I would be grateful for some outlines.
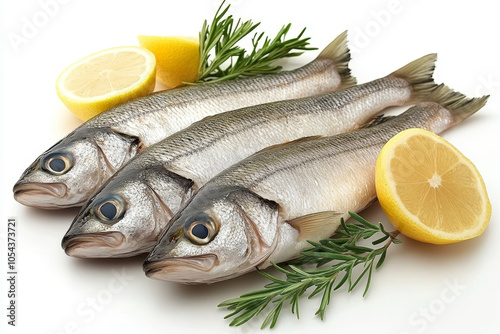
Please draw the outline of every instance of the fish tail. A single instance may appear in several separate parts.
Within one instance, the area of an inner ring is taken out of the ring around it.
[[[455,91],[443,84],[439,84],[432,92],[429,97],[429,100],[437,103],[448,110],[451,113],[453,125],[459,123],[475,113],[485,105],[490,95],[486,95],[478,98],[467,98],[464,94]]]
[[[343,32],[334,40],[318,55],[317,59],[331,59],[333,62],[341,78],[341,89],[344,89],[353,86],[357,84],[356,78],[351,75],[351,71],[349,67],[349,61],[351,60],[351,56],[347,41],[347,30]]]
[[[433,77],[437,55],[435,52],[424,56],[413,61],[394,72],[389,75],[389,77],[396,77],[404,80],[410,84],[412,88],[412,95],[407,104],[412,104],[426,100],[436,87]]]

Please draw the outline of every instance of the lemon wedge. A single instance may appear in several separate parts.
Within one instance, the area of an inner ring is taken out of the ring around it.
[[[382,208],[395,227],[403,234],[418,241],[435,244],[445,244],[458,242],[478,236],[487,228],[491,215],[491,206],[483,179],[474,165],[452,145],[440,136],[422,129],[408,129],[395,136],[384,146],[379,155],[376,166],[376,188],[379,201]]]
[[[85,121],[114,106],[137,97],[145,96],[153,91],[155,86],[155,57],[150,51],[142,47],[130,46],[122,46],[97,52],[86,57],[71,65],[61,73],[56,82],[56,90],[59,97],[69,110],[83,121]]]
[[[141,35],[137,37],[140,45],[150,50],[155,55],[157,63],[157,79],[169,88],[179,87],[185,82],[194,82],[197,78],[200,59],[199,50],[199,43],[197,38],[189,37],[159,36],[147,36]]]

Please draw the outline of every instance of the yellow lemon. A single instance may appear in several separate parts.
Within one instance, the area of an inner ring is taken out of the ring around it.
[[[154,36],[142,36],[137,36],[140,45],[150,50],[155,55],[157,63],[157,79],[169,88],[181,86],[185,82],[194,82],[197,78],[200,59],[199,50],[199,43],[197,38],[188,37]]]
[[[376,185],[377,195],[382,208],[393,224],[401,233],[413,239],[427,243],[444,244],[458,242],[478,236],[486,229],[491,216],[491,207],[484,182],[476,167],[451,144],[436,134],[422,129],[408,129],[395,136],[384,146],[379,155],[376,167]]]
[[[90,55],[71,65],[61,73],[56,82],[56,90],[59,97],[69,110],[82,120],[85,121],[114,106],[137,97],[144,96],[151,93],[154,89],[156,80],[155,73],[155,57],[150,51],[142,47],[130,46],[125,46],[104,50]]]

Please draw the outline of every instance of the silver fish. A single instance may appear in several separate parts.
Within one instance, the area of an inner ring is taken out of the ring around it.
[[[174,133],[207,116],[242,107],[264,103],[325,93],[354,85],[356,80],[351,76],[348,66],[350,55],[347,45],[347,33],[344,32],[325,48],[314,61],[300,68],[291,71],[218,83],[190,86],[164,91],[130,101],[110,109],[86,122],[41,155],[27,168],[13,188],[15,199],[24,205],[47,209],[57,209],[82,205],[106,180],[141,150],[154,144]]]
[[[271,262],[278,263],[296,257],[307,244],[307,240],[317,241],[332,235],[339,225],[341,218],[348,219],[348,211],[357,212],[371,203],[376,197],[374,182],[374,173],[377,156],[382,147],[392,136],[407,128],[418,127],[438,133],[460,122],[478,110],[486,103],[487,98],[469,99],[440,85],[433,97],[434,102],[420,103],[394,118],[376,126],[334,136],[301,141],[268,149],[255,154],[223,171],[204,185],[179,214],[174,217],[144,264],[144,270],[149,278],[186,283],[211,283],[243,274],[256,268],[266,268]]]
[[[90,200],[75,219],[62,241],[62,247],[68,255],[78,257],[124,257],[151,250],[168,221],[204,183],[230,165],[266,147],[307,136],[318,135],[333,135],[359,128],[386,107],[411,104],[429,96],[435,86],[432,77],[436,55],[430,54],[414,61],[389,75],[371,82],[319,96],[269,103],[223,113],[204,119],[152,146],[134,158],[111,178]]]

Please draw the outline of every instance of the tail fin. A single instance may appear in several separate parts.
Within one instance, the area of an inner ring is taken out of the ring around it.
[[[433,53],[417,59],[413,61],[389,75],[390,76],[399,78],[405,80],[411,85],[413,90],[411,100],[407,103],[410,104],[426,100],[436,87],[433,77],[433,73],[435,68],[435,63],[437,59],[437,54]]]
[[[464,94],[454,91],[445,85],[441,84],[436,87],[430,95],[429,100],[437,103],[449,110],[453,118],[454,124],[458,123],[462,121],[475,113],[485,105],[489,97],[489,94],[479,98],[467,98]]]
[[[318,55],[317,59],[331,59],[333,62],[341,78],[341,89],[347,88],[353,86],[357,84],[355,77],[351,76],[351,71],[348,65],[351,58],[350,51],[347,42],[347,31],[344,31],[334,40]]]

